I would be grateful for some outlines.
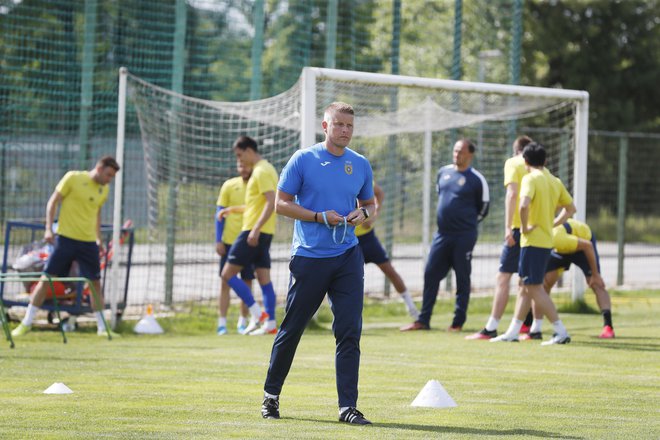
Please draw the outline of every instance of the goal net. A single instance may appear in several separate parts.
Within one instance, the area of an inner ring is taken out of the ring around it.
[[[127,74],[127,94],[137,116],[144,157],[147,221],[136,245],[134,271],[131,298],[138,302],[177,302],[218,297],[218,257],[214,250],[214,207],[222,182],[236,175],[236,162],[231,147],[236,137],[245,134],[257,139],[261,154],[280,171],[294,151],[324,139],[321,126],[324,107],[337,99],[352,104],[356,112],[354,136],[351,147],[366,156],[372,164],[375,180],[385,191],[385,200],[375,230],[396,268],[415,297],[422,289],[425,258],[435,227],[435,175],[439,167],[452,162],[452,146],[457,139],[467,137],[478,145],[473,165],[484,175],[490,187],[491,214],[481,223],[478,242],[473,253],[472,283],[475,294],[493,292],[504,231],[503,163],[511,155],[513,139],[524,133],[547,146],[549,171],[561,178],[576,200],[579,218],[584,215],[586,176],[586,146],[588,95],[584,92],[431,79],[315,68],[305,68],[299,81],[288,91],[264,100],[237,103],[201,100],[177,94]],[[280,215],[271,250],[273,283],[280,298],[287,292],[292,222]],[[396,293],[375,265],[366,266],[365,289],[368,295],[396,297]],[[442,295],[452,293],[451,278],[440,287]],[[114,205],[121,207],[121,190]],[[573,280],[566,279],[563,286],[570,286]]]

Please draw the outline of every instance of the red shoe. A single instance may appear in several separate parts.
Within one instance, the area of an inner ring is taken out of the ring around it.
[[[404,332],[407,331],[428,330],[431,328],[429,326],[418,321],[416,321],[412,323],[407,325],[400,328],[400,331]]]
[[[530,333],[529,332],[530,328],[531,327],[524,324],[523,324],[521,328],[519,333],[522,334]]]
[[[615,335],[614,331],[612,327],[605,325],[600,335],[599,336],[600,339],[614,339]]]
[[[497,330],[489,331],[485,329],[482,329],[481,331],[465,337],[466,340],[488,340],[492,338],[497,336]]]
[[[450,326],[447,329],[448,332],[457,333],[461,331],[462,330],[462,326],[452,326],[454,325]]]
[[[526,334],[522,334],[519,338],[521,340],[541,340],[543,339],[542,334],[542,332],[538,331],[540,332],[530,332]]]

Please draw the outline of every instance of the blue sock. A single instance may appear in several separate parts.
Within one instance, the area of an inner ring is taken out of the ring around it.
[[[255,302],[255,301],[250,288],[241,280],[236,275],[228,281],[229,286],[235,291],[237,295],[247,306],[247,307],[251,307]]]
[[[276,295],[271,281],[270,283],[261,286],[263,299],[263,303],[266,313],[268,313],[270,320],[275,320],[276,299]]]

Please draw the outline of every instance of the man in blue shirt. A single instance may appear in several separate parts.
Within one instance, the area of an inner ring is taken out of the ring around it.
[[[264,418],[279,418],[279,395],[292,363],[298,343],[307,325],[327,294],[334,315],[333,330],[336,341],[336,375],[340,421],[355,424],[371,424],[356,408],[358,393],[358,380],[364,284],[364,270],[363,257],[353,228],[364,222],[374,211],[373,174],[368,160],[348,147],[353,134],[354,112],[350,105],[336,101],[326,108],[322,125],[325,135],[325,141],[295,153],[282,171],[276,197],[276,213],[295,219],[291,260],[289,265],[291,276],[286,305],[286,314],[274,341],[264,389],[264,399],[261,412]]]
[[[438,193],[437,223],[438,230],[434,237],[425,268],[422,309],[418,319],[413,323],[401,328],[401,331],[422,330],[430,330],[430,320],[437,296],[440,282],[452,267],[455,271],[457,288],[454,317],[448,331],[460,331],[466,319],[469,300],[472,251],[477,239],[477,225],[487,215],[489,206],[489,189],[485,178],[476,170],[470,166],[476,149],[475,145],[466,138],[455,143],[453,150],[453,164],[440,168],[436,181]]]

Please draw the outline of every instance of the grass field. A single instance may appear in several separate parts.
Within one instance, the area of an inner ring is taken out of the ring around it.
[[[462,334],[448,334],[443,330],[449,321],[451,305],[446,299],[438,302],[434,316],[434,331],[402,335],[396,328],[408,321],[400,303],[369,305],[366,310],[362,346],[359,407],[375,425],[362,427],[338,424],[334,375],[334,341],[328,329],[329,311],[322,311],[320,327],[306,331],[281,397],[282,420],[262,420],[259,411],[272,337],[214,336],[214,310],[199,305],[186,314],[159,320],[168,333],[158,336],[132,335],[128,321],[121,326],[123,337],[109,342],[86,328],[70,335],[69,344],[62,344],[58,333],[48,330],[33,332],[18,340],[13,351],[3,342],[0,349],[0,439],[59,438],[140,438],[397,439],[468,438],[648,439],[660,437],[660,291],[613,293],[616,340],[602,341],[596,338],[602,322],[598,314],[562,314],[574,340],[567,346],[542,347],[536,342],[497,344],[462,339],[468,332],[480,329],[488,314],[490,299],[473,299],[467,330]],[[409,405],[429,379],[438,379],[459,406],[451,409],[414,408]],[[54,382],[63,382],[75,392],[69,395],[46,395],[42,392]],[[508,324],[509,312],[499,327],[502,331]]]

